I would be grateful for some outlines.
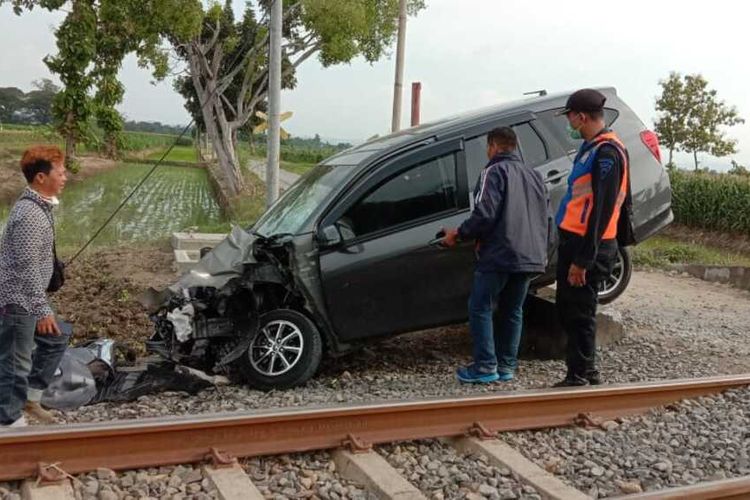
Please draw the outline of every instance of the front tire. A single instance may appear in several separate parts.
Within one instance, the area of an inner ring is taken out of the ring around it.
[[[609,278],[603,281],[600,285],[598,296],[600,304],[609,304],[618,298],[628,287],[632,274],[632,264],[630,250],[626,247],[618,247],[617,261]]]
[[[319,330],[309,318],[297,311],[286,309],[277,309],[261,316],[257,332],[246,352],[238,359],[237,366],[246,382],[252,386],[262,390],[285,389],[302,384],[311,378],[318,369],[322,356],[322,340]]]

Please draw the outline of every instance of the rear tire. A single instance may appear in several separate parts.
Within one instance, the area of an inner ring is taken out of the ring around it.
[[[628,287],[632,274],[632,263],[629,247],[618,247],[617,261],[610,277],[601,284],[598,296],[600,304],[609,304],[618,298]]]
[[[257,332],[247,351],[237,360],[236,365],[246,382],[253,387],[263,390],[285,389],[302,384],[314,375],[320,364],[323,349],[321,336],[317,328],[309,318],[297,311],[286,309],[277,309],[261,316]]]

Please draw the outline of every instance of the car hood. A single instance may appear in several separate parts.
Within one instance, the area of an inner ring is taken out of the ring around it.
[[[193,269],[186,273],[169,289],[177,293],[193,287],[208,287],[221,288],[231,279],[242,276],[245,265],[258,263],[253,254],[253,245],[258,238],[237,226],[233,226],[231,233],[218,245],[212,251],[205,255]]]
[[[138,296],[137,300],[150,311],[154,312],[167,303],[172,296],[179,295],[186,295],[189,289],[195,287],[210,287],[221,289],[231,280],[242,276],[245,265],[258,263],[253,254],[254,243],[258,238],[237,226],[233,226],[232,230],[226,238],[201,259],[193,269],[182,275],[176,283],[161,291],[151,288]]]

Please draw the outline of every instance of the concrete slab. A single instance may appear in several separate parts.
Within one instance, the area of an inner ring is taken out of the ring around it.
[[[236,464],[234,466],[225,468],[214,468],[209,466],[203,467],[208,478],[217,489],[218,495],[221,500],[263,500],[264,496],[252,482],[240,465]]]
[[[75,500],[75,495],[71,483],[67,480],[60,484],[42,486],[36,485],[36,481],[32,480],[27,480],[22,484],[21,495],[23,500]]]
[[[670,267],[677,271],[686,273],[700,279],[711,282],[716,282],[730,285],[741,289],[750,290],[750,267],[734,266],[709,266],[692,264],[688,265],[682,264],[675,264]]]
[[[192,269],[200,260],[200,250],[174,250],[174,268],[177,272],[184,273]]]
[[[384,458],[374,451],[359,454],[355,454],[343,449],[338,449],[333,452],[333,456],[338,472],[345,478],[363,485],[370,493],[380,499],[411,500],[426,500],[425,496],[402,476]]]
[[[199,250],[205,247],[210,247],[212,248],[217,245],[227,237],[227,234],[219,233],[192,233],[174,232],[171,241],[173,249],[178,250]]]
[[[453,443],[458,450],[466,453],[481,454],[488,458],[492,465],[507,467],[524,483],[535,488],[543,498],[551,500],[590,500],[591,498],[580,491],[566,484],[525,457],[520,453],[502,441],[494,439],[488,440],[482,440],[471,437],[456,438]]]

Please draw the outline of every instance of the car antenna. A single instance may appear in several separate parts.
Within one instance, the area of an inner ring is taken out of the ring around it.
[[[532,95],[536,94],[538,96],[546,96],[547,94],[547,90],[545,89],[539,89],[541,90],[537,90],[523,93],[523,95]]]

